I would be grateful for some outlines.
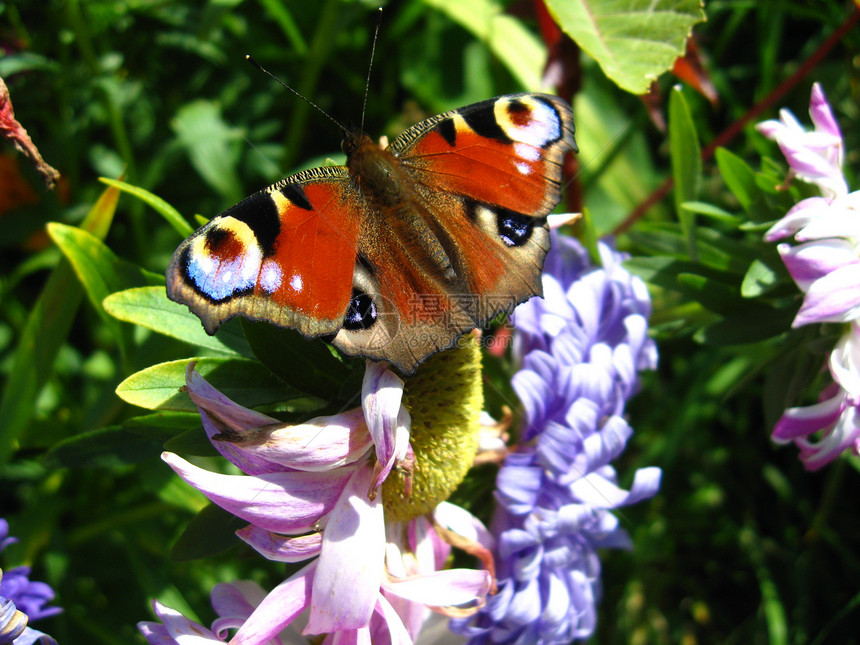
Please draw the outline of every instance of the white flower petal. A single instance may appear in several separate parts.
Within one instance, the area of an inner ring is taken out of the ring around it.
[[[276,532],[297,533],[309,530],[333,508],[353,469],[345,469],[328,473],[320,473],[296,471],[271,473],[257,476],[225,475],[204,470],[172,453],[164,452],[161,457],[185,481],[199,490],[213,502],[233,514],[262,528]]]
[[[408,440],[408,430],[411,424],[409,413],[402,407],[403,381],[383,363],[367,360],[362,389],[362,407],[369,432],[375,445],[377,460],[382,467],[377,479],[372,486],[375,490],[384,481],[393,466],[398,455],[406,455],[406,449],[402,442],[405,436]]]
[[[852,400],[856,402],[860,401],[860,324],[855,320],[850,329],[839,341],[830,356],[829,365],[831,375]]]
[[[249,526],[236,532],[237,536],[269,560],[283,562],[299,562],[312,558],[319,554],[321,547],[322,537],[320,532],[314,532],[309,534],[293,537],[284,536],[273,532],[264,530],[254,525]]]
[[[281,632],[302,612],[309,602],[312,582],[315,576],[318,560],[314,560],[273,589],[259,605],[230,641],[230,645],[258,645],[267,642]]]
[[[829,239],[820,241],[804,243],[793,247],[787,244],[780,244],[777,248],[788,271],[801,290],[807,291],[814,282],[845,266],[860,262],[851,244],[846,241],[837,239]]]
[[[381,494],[370,501],[367,496],[372,477],[372,468],[366,466],[356,470],[343,490],[324,530],[322,547],[314,580],[309,620],[304,633],[316,634],[363,628],[367,626],[374,608],[384,574],[385,532]]]
[[[466,509],[448,502],[441,502],[433,512],[433,518],[438,524],[471,541],[476,542],[487,548],[492,549],[495,541],[493,536],[482,522]]]
[[[384,583],[384,589],[388,592],[415,603],[431,606],[455,606],[471,603],[486,596],[492,586],[492,578],[487,571],[469,569],[449,569],[426,575],[413,576],[403,579],[390,579]]]
[[[808,287],[803,303],[791,326],[796,327],[816,322],[847,322],[860,316],[860,263],[855,263],[836,270],[816,281]]]

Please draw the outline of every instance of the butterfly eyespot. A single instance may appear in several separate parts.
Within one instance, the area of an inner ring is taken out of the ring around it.
[[[532,237],[536,226],[540,227],[544,225],[545,219],[525,214],[512,210],[471,201],[467,201],[464,205],[468,217],[489,231],[494,229],[502,242],[507,247],[520,247],[526,245]]]
[[[371,296],[365,293],[354,291],[345,315],[343,324],[343,328],[349,331],[358,331],[368,329],[377,321],[378,313],[376,306]]]
[[[499,101],[496,114],[500,127],[511,140],[543,149],[555,142],[562,136],[562,120],[557,108],[544,100],[534,97],[523,97]]]
[[[534,229],[535,223],[534,218],[523,214],[508,210],[500,210],[497,214],[497,224],[500,238],[506,246],[511,247],[523,246],[530,238]]]
[[[252,294],[262,258],[259,248],[253,242],[253,235],[243,223],[234,222],[233,225],[212,228],[204,234],[192,239],[180,255],[179,265],[184,282],[191,287],[198,296],[212,303],[225,302],[235,297]]]
[[[229,246],[232,242],[237,248],[240,244],[230,231],[222,229],[214,229],[205,235],[205,248],[208,253],[215,255],[226,252],[227,255],[236,255],[236,249],[230,249]]]
[[[531,122],[532,114],[532,109],[520,100],[511,100],[507,105],[507,112],[511,122],[518,127],[522,127],[527,125]]]

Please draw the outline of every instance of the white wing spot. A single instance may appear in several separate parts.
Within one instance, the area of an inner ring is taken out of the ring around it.
[[[282,271],[276,262],[270,260],[265,263],[260,274],[260,285],[267,293],[272,293],[280,287],[282,282]]]
[[[518,157],[528,161],[540,161],[541,153],[540,149],[524,143],[518,142],[514,144],[514,149],[515,153]]]
[[[301,275],[295,274],[290,278],[289,283],[291,287],[295,292],[300,293],[303,288],[303,281]]]

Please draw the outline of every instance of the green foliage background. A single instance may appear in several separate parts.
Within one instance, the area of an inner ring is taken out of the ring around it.
[[[265,330],[228,324],[220,346],[181,326],[162,333],[116,320],[125,303],[112,292],[163,285],[163,271],[182,236],[157,209],[127,194],[93,208],[105,188],[98,177],[118,178],[156,194],[193,225],[290,172],[340,157],[338,128],[243,61],[246,52],[340,121],[365,121],[369,133],[393,135],[424,116],[524,87],[523,79],[539,77],[543,61],[509,55],[541,47],[530,3],[512,3],[501,27],[496,3],[404,0],[386,3],[366,106],[362,108],[376,2],[325,0],[315,3],[227,0],[199,2],[49,0],[0,3],[0,76],[7,80],[18,117],[63,178],[59,191],[46,194],[34,172],[4,144],[0,233],[0,371],[5,393],[0,418],[0,511],[21,541],[0,555],[1,565],[33,564],[34,578],[52,584],[66,613],[37,626],[66,644],[142,642],[134,622],[150,618],[148,603],[153,596],[207,624],[212,618],[207,592],[217,582],[249,576],[271,589],[284,574],[236,543],[237,521],[211,510],[157,458],[164,446],[206,458],[196,418],[177,402],[145,414],[114,394],[125,378],[156,363],[203,356],[216,375],[222,360],[246,370],[238,399],[299,417],[351,396],[356,370],[350,362],[331,364],[335,377],[290,345],[260,365],[252,351],[273,346]],[[629,409],[635,435],[617,470],[622,474],[653,464],[665,472],[657,498],[618,513],[636,547],[604,557],[604,591],[595,643],[860,643],[858,459],[845,458],[816,474],[803,471],[793,447],[774,447],[768,436],[784,405],[812,402],[821,364],[839,329],[788,329],[799,299],[772,246],[761,241],[761,233],[808,189],[776,190],[787,170],[777,148],[746,124],[716,157],[697,165],[698,152],[801,67],[856,9],[850,2],[713,0],[693,33],[720,101],[716,107],[668,74],[659,79],[660,112],[669,119],[669,134],[655,127],[641,99],[621,90],[591,58],[582,55],[581,88],[574,101],[586,224],[575,231],[587,239],[613,232],[666,178],[676,177],[676,193],[653,206],[622,233],[617,244],[634,255],[630,264],[651,286],[661,362]],[[821,81],[846,137],[848,185],[857,188],[860,34],[855,27],[758,119],[773,118],[778,106],[789,106],[805,123],[810,82]],[[461,495],[480,516],[489,517],[493,469],[482,468]],[[489,359],[491,412],[513,401],[506,360]],[[74,257],[95,258],[90,264],[69,264],[56,245]],[[78,226],[104,239],[110,251],[79,232]]]

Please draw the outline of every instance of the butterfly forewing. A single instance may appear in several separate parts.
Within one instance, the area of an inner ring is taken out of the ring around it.
[[[168,297],[185,304],[202,320],[207,331],[212,335],[224,321],[239,315],[297,329],[307,335],[333,334],[339,329],[352,294],[351,281],[357,250],[357,241],[363,214],[348,175],[342,167],[324,167],[299,173],[258,192],[214,218],[191,236],[176,251],[167,272]]]
[[[572,113],[569,106],[558,97],[540,94],[518,94],[491,99],[437,116],[413,126],[394,141],[388,149],[399,158],[418,184],[432,191],[444,191],[470,198],[479,202],[496,205],[528,216],[546,216],[560,201],[561,165],[565,151],[576,151]]]

